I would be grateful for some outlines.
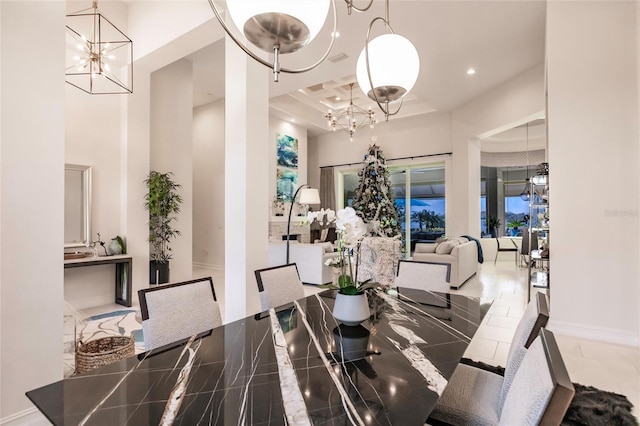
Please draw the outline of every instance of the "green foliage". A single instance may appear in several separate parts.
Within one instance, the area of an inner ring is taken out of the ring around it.
[[[501,222],[499,218],[495,216],[488,216],[486,223],[489,230],[497,229],[501,226]]]
[[[118,235],[118,236],[115,237],[120,246],[122,255],[123,254],[126,254],[126,245],[123,239],[123,238]]]
[[[522,221],[521,220],[513,219],[514,220],[510,220],[507,222],[507,226],[508,228],[517,229],[522,225]]]
[[[426,230],[431,230],[444,227],[444,218],[440,215],[433,211],[424,209],[423,210],[417,211],[411,213],[411,221],[418,223],[420,232],[424,231],[423,230],[423,223]]]
[[[151,171],[148,177],[145,181],[148,191],[145,197],[145,207],[149,212],[149,241],[152,247],[151,260],[166,263],[172,258],[171,249],[169,244],[172,239],[180,235],[180,231],[173,228],[173,222],[177,220],[177,215],[180,211],[180,205],[183,201],[177,190],[182,187],[172,180],[173,173],[160,173],[156,171]]]
[[[369,147],[368,153],[364,156],[363,167],[358,173],[359,183],[352,206],[365,223],[370,225],[370,234],[389,237],[401,236],[400,220],[395,204],[385,158],[380,147],[374,144]]]

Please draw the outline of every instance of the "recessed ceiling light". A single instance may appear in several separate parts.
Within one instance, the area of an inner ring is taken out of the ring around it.
[[[333,37],[335,33],[335,37],[338,38],[340,37],[340,34],[337,30],[336,32],[332,32],[331,34]]]
[[[290,118],[292,119],[289,121],[294,122],[296,121],[295,118]]]
[[[342,99],[338,96],[337,95],[335,99],[338,101],[339,101]]]
[[[468,74],[466,75],[474,75],[476,72],[477,71],[473,68],[469,68],[466,73]]]

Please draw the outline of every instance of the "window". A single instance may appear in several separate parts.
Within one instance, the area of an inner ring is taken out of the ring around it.
[[[437,163],[402,165],[392,165],[388,167],[389,177],[402,232],[403,245],[407,240],[411,242],[410,249],[412,253],[417,242],[432,241],[445,234],[446,221],[445,216],[445,165],[442,161]],[[342,199],[337,201],[339,207],[352,205],[359,184],[358,171],[352,169],[339,172],[338,193],[342,195]],[[405,246],[408,252],[409,247]]]

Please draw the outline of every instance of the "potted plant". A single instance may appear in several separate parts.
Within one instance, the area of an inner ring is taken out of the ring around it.
[[[338,238],[336,242],[339,255],[337,260],[332,261],[332,266],[339,269],[337,280],[337,284],[328,284],[322,287],[338,289],[333,310],[334,317],[346,326],[356,326],[370,317],[369,305],[365,290],[377,287],[379,283],[374,283],[369,280],[360,283],[354,273],[354,266],[352,260],[352,253],[356,251],[361,240],[365,236],[367,231],[366,226],[362,220],[350,206],[337,212],[336,229]]]
[[[497,237],[497,229],[499,229],[501,225],[501,222],[499,218],[495,216],[488,216],[486,222],[487,227],[492,237],[495,238]]]
[[[173,222],[177,220],[177,216],[180,211],[180,206],[183,200],[177,191],[181,186],[173,181],[173,172],[163,173],[151,171],[145,181],[148,191],[145,197],[145,207],[149,212],[149,241],[151,245],[150,262],[150,284],[157,284],[169,282],[169,261],[172,257],[170,243],[173,238],[180,235],[180,231],[173,227]]]
[[[519,228],[522,224],[522,221],[517,219],[512,219],[507,222],[507,227],[511,229],[511,236],[515,236],[518,234]]]

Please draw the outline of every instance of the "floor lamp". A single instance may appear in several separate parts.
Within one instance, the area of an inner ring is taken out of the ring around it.
[[[289,255],[290,233],[291,218],[293,206],[297,196],[300,192],[300,197],[299,204],[320,204],[320,200],[319,193],[317,189],[313,188],[306,184],[299,186],[292,198],[288,216],[287,228],[286,245],[286,264],[289,264]]]

